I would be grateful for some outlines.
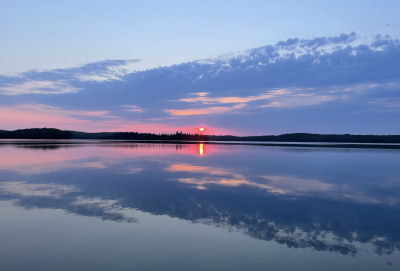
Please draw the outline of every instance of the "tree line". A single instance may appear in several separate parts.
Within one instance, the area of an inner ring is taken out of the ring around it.
[[[7,139],[91,139],[126,140],[182,140],[203,141],[207,141],[210,139],[205,135],[177,132],[174,134],[159,134],[149,133],[127,132],[117,132],[89,133],[73,131],[65,131],[57,129],[51,128],[34,128],[32,129],[23,129],[11,131],[0,130],[0,138]]]
[[[400,135],[363,135],[341,134],[322,134],[300,133],[292,133],[290,134],[275,135],[253,136],[234,136],[230,135],[222,136],[217,136],[213,135],[209,136],[210,140],[217,141],[253,141],[276,142],[327,142],[350,143],[400,143]]]
[[[13,131],[7,131],[1,130],[0,133],[0,138],[7,139],[72,139],[74,134],[70,131],[65,131],[57,129],[51,128],[33,128],[31,129],[21,129]]]
[[[149,133],[127,132],[112,132],[90,133],[74,131],[68,131],[51,128],[34,128],[30,129],[23,129],[11,131],[0,130],[0,138],[7,139],[92,139],[115,140],[170,140],[215,141],[250,141],[273,142],[326,142],[349,143],[400,143],[400,135],[363,135],[341,134],[322,134],[300,133],[296,133],[277,135],[249,136],[217,135],[212,135],[194,134],[178,132],[174,134],[159,134]]]

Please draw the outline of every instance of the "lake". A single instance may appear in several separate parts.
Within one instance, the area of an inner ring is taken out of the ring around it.
[[[254,270],[400,270],[400,149],[387,149],[241,145],[237,144],[195,144],[76,141],[25,141],[1,140],[0,145],[0,270]]]

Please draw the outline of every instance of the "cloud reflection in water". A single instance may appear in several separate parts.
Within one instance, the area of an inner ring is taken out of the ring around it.
[[[400,173],[396,166],[399,153],[374,150],[365,152],[322,149],[316,152],[289,152],[285,148],[272,147],[207,145],[207,155],[201,156],[202,145],[121,143],[100,145],[83,145],[60,149],[16,148],[12,145],[3,146],[0,155],[6,162],[1,164],[0,199],[13,200],[16,205],[26,208],[56,208],[71,213],[119,222],[141,222],[124,214],[124,209],[135,209],[155,215],[165,215],[199,223],[203,223],[241,232],[253,238],[268,241],[274,241],[292,248],[311,248],[318,251],[334,251],[347,255],[355,255],[364,250],[373,251],[381,255],[395,253],[400,247],[400,222],[398,218],[399,205],[396,199],[400,190],[400,183],[393,179]],[[375,165],[373,169],[365,165]]]

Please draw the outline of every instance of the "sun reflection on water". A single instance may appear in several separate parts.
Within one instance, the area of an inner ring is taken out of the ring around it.
[[[199,147],[199,153],[200,155],[204,155],[204,151],[203,144],[200,144]]]

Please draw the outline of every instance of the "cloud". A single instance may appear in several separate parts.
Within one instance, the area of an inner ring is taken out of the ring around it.
[[[278,99],[267,104],[260,106],[261,108],[270,107],[296,107],[307,106],[316,105],[336,99],[338,98],[334,96],[309,94],[299,94],[292,97],[282,98],[284,99]]]
[[[229,103],[246,103],[259,100],[270,99],[278,96],[292,93],[293,92],[285,89],[279,89],[277,90],[272,90],[266,93],[262,93],[262,94],[256,96],[240,97],[207,97],[208,93],[195,93],[199,96],[198,97],[192,98],[184,98],[180,99],[180,101],[187,102],[200,102],[204,104],[208,104]]]
[[[38,94],[56,94],[75,93],[82,89],[72,86],[71,84],[81,81],[90,81],[100,82],[114,80],[121,80],[121,77],[129,71],[123,67],[131,63],[139,62],[136,60],[107,60],[98,62],[86,64],[78,67],[65,69],[59,69],[44,71],[31,71],[20,74],[17,76],[0,76],[0,93],[4,95]]]
[[[116,118],[108,114],[111,112],[105,110],[101,111],[87,111],[67,110],[52,106],[41,104],[21,104],[12,108],[1,108],[4,110],[14,110],[22,112],[26,112],[32,114],[36,113],[40,114],[44,114],[50,117],[53,116],[62,116],[87,117],[91,117]]]
[[[348,44],[354,41],[358,38],[356,32],[352,32],[349,34],[345,34],[343,33],[338,36],[334,37],[321,37],[310,39],[300,39],[296,38],[278,42],[275,46],[276,49],[288,49],[292,50],[296,47],[305,48],[315,50],[320,47],[328,45],[344,44]]]
[[[200,115],[216,114],[220,114],[230,112],[236,109],[242,108],[245,105],[241,104],[240,105],[236,105],[231,107],[211,107],[200,109],[196,109],[176,110],[164,110],[167,112],[171,114],[171,115],[180,116]]]
[[[45,126],[47,127],[52,126],[65,127],[69,125],[89,125],[100,119],[114,119],[118,117],[109,115],[110,112],[105,110],[98,111],[68,110],[52,106],[41,104],[22,104],[11,107],[0,107],[0,122],[3,126],[7,126],[15,128],[37,127],[37,126],[41,127]]]
[[[11,85],[13,84],[8,84],[0,88],[0,93],[4,95],[11,95],[32,94],[57,94],[72,93],[76,93],[79,89],[71,86],[64,82],[60,81],[56,82],[46,81],[29,81],[19,84]]]
[[[74,130],[94,132],[106,132],[129,131],[160,133],[173,133],[180,131],[193,133],[195,128],[192,126],[182,126],[170,125],[166,123],[155,123],[143,122],[126,118],[111,115],[109,111],[105,110],[90,111],[80,110],[69,110],[42,104],[20,104],[15,106],[0,107],[0,121],[2,128],[6,128],[10,130],[26,128],[45,127],[54,127],[66,130]],[[218,131],[218,128],[213,130]]]
[[[248,106],[253,102],[265,100],[269,101],[268,103],[257,107],[259,108],[272,107],[279,107],[283,108],[288,107],[295,107],[315,105],[337,99],[338,97],[331,95],[321,95],[313,93],[309,93],[311,89],[301,90],[303,89],[279,89],[277,90],[273,90],[256,96],[238,97],[207,97],[207,93],[201,93],[198,97],[190,98],[185,98],[178,100],[183,102],[207,104],[238,104],[231,107],[210,107],[198,109],[174,110],[167,110],[165,111],[173,115],[183,115],[181,116],[192,115],[217,114],[225,113]]]
[[[127,73],[128,73],[128,69],[124,68],[126,66],[130,64],[140,62],[136,59],[131,59],[129,60],[107,60],[91,63],[86,64],[78,67],[66,69],[58,69],[50,71],[38,72],[34,71],[22,74],[25,76],[39,76],[44,73],[48,76],[52,76],[61,78],[82,80],[83,81],[99,81],[120,80],[120,76],[122,76]]]
[[[280,51],[275,48],[287,47],[287,43],[279,45],[256,48],[234,57],[211,60],[205,63],[199,62],[192,62],[126,75],[127,80],[131,81],[131,86],[143,89],[165,89],[169,87],[196,90],[217,93],[237,89],[274,88],[284,85],[292,87],[311,87],[333,85],[339,85],[343,83],[360,83],[360,81],[369,81],[373,79],[385,79],[392,78],[397,80],[399,69],[395,61],[400,55],[400,44],[398,40],[391,40],[383,37],[377,38],[372,46],[362,45],[354,47],[350,46],[334,48],[332,52],[316,52],[311,49],[319,44],[337,41],[336,46],[341,41],[350,41],[341,35],[335,38],[322,38],[318,44],[317,39],[295,42],[308,49],[300,54],[294,49],[290,51]],[[376,69],[383,64],[386,66],[381,70]],[[377,48],[379,42],[386,47]],[[136,83],[147,81],[145,85]]]
[[[231,130],[257,129],[264,134],[272,130],[282,132],[296,132],[299,126],[308,131],[320,132],[318,123],[326,123],[326,118],[330,119],[331,132],[373,131],[379,126],[379,132],[400,132],[399,128],[395,128],[388,123],[400,115],[383,115],[383,110],[396,110],[395,103],[400,100],[400,41],[389,36],[377,35],[371,41],[361,40],[355,32],[345,34],[307,39],[293,38],[234,54],[141,71],[130,72],[126,67],[139,60],[106,60],[73,68],[44,71],[31,71],[14,76],[0,76],[0,106],[9,108],[30,103],[50,105],[57,108],[79,112],[88,111],[92,112],[107,111],[103,118],[104,125],[112,125],[106,118],[116,117],[131,124],[125,126],[122,122],[112,127],[144,127],[144,123],[153,123],[161,127],[213,126]],[[82,120],[83,116],[64,114],[69,117]],[[251,118],[240,117],[242,115],[252,114]],[[353,112],[359,112],[357,119]],[[345,115],[350,117],[343,120]]]
[[[128,108],[124,111],[133,112],[143,112],[145,111],[137,106],[131,105],[124,105],[124,107]]]

